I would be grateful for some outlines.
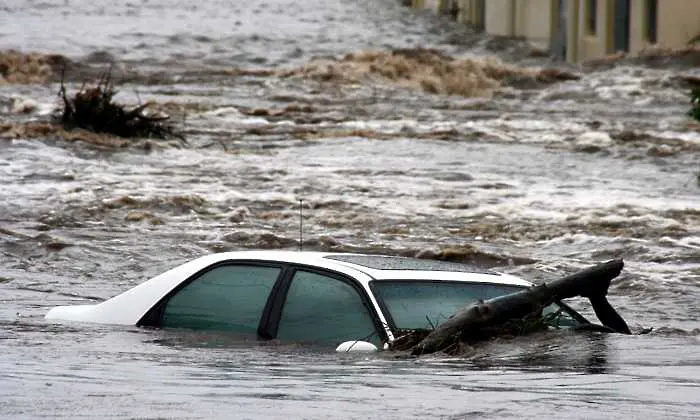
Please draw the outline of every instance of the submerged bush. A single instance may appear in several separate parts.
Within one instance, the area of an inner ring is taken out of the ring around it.
[[[691,96],[691,108],[687,114],[696,120],[696,121],[700,122],[700,87],[694,87],[691,91],[690,98]]]
[[[95,86],[84,86],[72,97],[68,95],[62,81],[59,93],[63,105],[58,118],[65,128],[81,128],[98,133],[107,133],[122,137],[161,138],[180,137],[168,123],[169,116],[147,115],[145,111],[151,103],[147,103],[128,110],[123,106],[113,102],[113,98],[116,94],[111,77],[111,72],[107,71]]]

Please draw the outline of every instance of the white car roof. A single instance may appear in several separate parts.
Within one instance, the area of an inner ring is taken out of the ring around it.
[[[216,261],[237,260],[250,260],[275,261],[316,266],[331,269],[349,268],[364,273],[376,281],[387,280],[438,280],[491,283],[527,287],[533,284],[516,276],[476,268],[465,264],[443,261],[392,256],[351,253],[337,253],[327,252],[266,250],[264,251],[243,251],[229,252],[207,255],[204,259],[202,268]]]

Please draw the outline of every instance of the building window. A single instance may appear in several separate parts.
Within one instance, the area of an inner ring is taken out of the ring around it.
[[[586,10],[585,17],[586,15],[586,27],[588,35],[595,35],[597,31],[597,0],[587,0],[585,4]]]
[[[646,0],[645,23],[645,36],[646,40],[651,44],[655,44],[657,41],[657,28],[658,6],[658,0]]]

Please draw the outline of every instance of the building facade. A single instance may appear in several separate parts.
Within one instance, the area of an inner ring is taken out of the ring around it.
[[[486,33],[493,35],[525,38],[539,48],[550,50],[551,54],[575,62],[579,62],[621,52],[635,54],[652,45],[664,48],[682,48],[694,39],[700,44],[700,1],[695,0],[454,0],[413,0],[414,7],[428,7],[438,12],[455,11],[459,21],[484,29]]]

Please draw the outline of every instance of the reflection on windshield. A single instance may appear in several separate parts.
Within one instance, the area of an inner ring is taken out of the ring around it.
[[[481,300],[489,299],[523,290],[523,286],[515,286],[498,284],[437,281],[376,281],[372,282],[372,288],[378,299],[384,306],[393,320],[395,329],[432,329],[443,322],[455,313],[458,309]],[[556,302],[542,309],[542,316],[547,325],[554,328],[566,328],[580,324],[567,309]]]

